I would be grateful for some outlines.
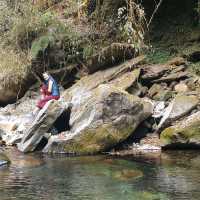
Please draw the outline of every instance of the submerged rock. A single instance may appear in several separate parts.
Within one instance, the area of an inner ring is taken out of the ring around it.
[[[126,181],[139,178],[143,177],[143,172],[138,170],[124,169],[122,170],[120,170],[113,172],[112,178],[114,178],[118,180],[125,181]]]
[[[5,154],[0,153],[0,166],[6,165],[10,163],[10,161],[7,156],[3,155]]]
[[[131,95],[124,91],[115,87],[108,85],[101,85],[83,98],[80,104],[74,104],[72,109],[70,122],[71,126],[71,130],[62,135],[62,137],[56,136],[52,136],[44,150],[44,152],[59,152],[81,154],[91,154],[105,151],[112,147],[118,143],[124,140],[133,133],[137,126],[144,120],[151,115],[153,108],[152,104],[141,99],[135,96]]]
[[[187,147],[200,147],[200,112],[198,112],[194,114],[185,119],[184,119],[175,125],[168,128],[163,131],[160,136],[161,142],[163,147],[174,147],[178,148],[178,147],[182,148]]]

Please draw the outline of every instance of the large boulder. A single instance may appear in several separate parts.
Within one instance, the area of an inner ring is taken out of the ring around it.
[[[82,101],[74,101],[74,104],[72,108],[70,122],[71,128],[70,132],[63,133],[61,138],[61,136],[52,136],[44,150],[44,152],[52,152],[61,153],[59,152],[82,154],[91,154],[105,151],[109,149],[120,142],[124,140],[131,135],[140,123],[144,120],[151,115],[153,108],[152,104],[135,96],[131,95],[124,91],[111,85],[107,84],[103,84],[98,87],[86,95],[82,97]]]
[[[163,147],[172,147],[181,148],[189,147],[193,148],[196,147],[200,147],[200,112],[198,112],[194,114],[185,119],[184,119],[177,124],[166,129],[162,132],[160,136],[161,142]]]
[[[17,143],[20,142],[23,136],[23,133],[27,128],[33,120],[33,115],[32,117],[31,112],[35,109],[37,102],[39,98],[39,92],[35,92],[34,90],[29,90],[24,97],[19,100],[14,104],[10,104],[5,107],[0,108],[0,135],[2,139],[6,144],[7,145],[12,145]]]
[[[0,79],[0,105],[3,106],[7,105],[7,104],[16,102],[18,99],[22,97],[33,83],[34,82],[34,78],[29,74],[26,75],[25,78],[17,77],[11,77],[15,75],[5,74],[1,74]],[[18,82],[12,81],[16,79],[20,79]]]
[[[158,126],[158,128],[160,128],[166,125],[167,125],[175,120],[176,120],[184,116],[194,109],[197,105],[199,102],[199,100],[197,96],[192,95],[186,96],[188,95],[179,95],[174,98],[174,99],[169,105],[166,109],[160,122]]]

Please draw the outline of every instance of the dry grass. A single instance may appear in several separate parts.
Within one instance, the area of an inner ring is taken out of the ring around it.
[[[18,53],[10,49],[3,49],[1,46],[0,49],[0,78],[1,84],[3,81],[3,86],[5,87],[9,87],[15,85],[17,85],[27,76],[30,64],[30,62],[26,54],[22,53],[23,52]]]

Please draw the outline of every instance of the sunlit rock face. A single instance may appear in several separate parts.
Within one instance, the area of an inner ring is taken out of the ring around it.
[[[76,104],[72,109],[70,121],[71,126],[71,130],[68,132],[66,132],[63,138],[59,138],[59,136],[51,137],[50,141],[44,150],[44,152],[60,152],[80,154],[91,154],[105,151],[112,147],[118,143],[126,139],[129,135],[133,133],[137,126],[145,119],[151,115],[153,107],[151,103],[145,101],[135,96],[131,95],[124,91],[110,85],[103,84],[98,87],[92,91],[88,93],[88,95],[84,97],[84,101],[80,104]]]

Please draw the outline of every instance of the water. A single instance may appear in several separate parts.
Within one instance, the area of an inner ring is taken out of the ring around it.
[[[188,153],[178,152],[164,153],[161,155],[154,154],[141,157],[118,158],[101,156],[72,158],[63,156],[47,156],[39,154],[35,155],[24,155],[14,150],[10,150],[6,153],[13,163],[8,167],[4,167],[0,168],[0,200],[90,200],[178,200],[196,200],[200,199],[200,157],[199,152],[186,152]]]

